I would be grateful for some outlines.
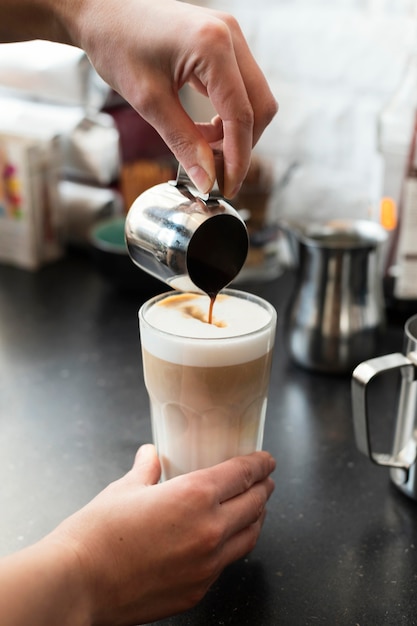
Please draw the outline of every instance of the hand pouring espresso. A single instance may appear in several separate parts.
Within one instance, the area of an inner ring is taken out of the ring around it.
[[[185,171],[180,164],[176,180],[154,186],[140,195],[131,206],[126,219],[125,234],[128,251],[134,263],[171,287],[182,291],[207,294],[211,302],[209,316],[211,322],[213,304],[218,293],[236,277],[246,260],[249,244],[248,233],[244,222],[237,212],[222,196],[218,183],[210,195],[201,195],[193,185]],[[216,154],[217,171],[223,168],[223,159]],[[219,173],[216,180],[221,180]]]

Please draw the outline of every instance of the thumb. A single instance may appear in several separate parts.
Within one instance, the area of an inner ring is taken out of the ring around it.
[[[178,97],[174,94],[168,97],[171,90],[167,88],[166,92],[159,98],[154,98],[154,105],[150,111],[140,113],[159,133],[176,158],[180,162],[199,191],[207,194],[213,186],[216,176],[214,159],[212,149],[199,127],[187,113]]]
[[[136,454],[134,463],[131,471],[137,481],[144,485],[150,485],[155,484],[159,481],[161,474],[161,466],[156,451],[155,446],[151,444],[145,444],[139,448]]]

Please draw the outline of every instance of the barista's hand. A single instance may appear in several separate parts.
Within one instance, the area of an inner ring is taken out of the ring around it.
[[[49,0],[63,27],[60,38],[83,48],[100,75],[134,107],[159,133],[201,191],[208,192],[214,182],[215,172],[211,147],[222,144],[225,161],[224,193],[228,198],[236,194],[247,172],[252,148],[277,111],[277,104],[260,69],[252,56],[238,23],[230,15],[172,0],[75,0],[71,2]],[[186,82],[209,97],[217,115],[210,124],[194,124],[183,108],[177,93]]]
[[[62,626],[131,626],[152,621],[185,610],[199,601],[226,565],[248,553],[255,546],[265,515],[265,506],[274,486],[270,474],[276,465],[268,453],[260,452],[230,460],[211,468],[188,474],[159,484],[160,466],[153,446],[147,445],[139,450],[132,470],[119,480],[110,485],[85,507],[66,520],[46,537],[33,545],[0,560],[0,607],[1,623],[17,626],[55,624]]]
[[[255,546],[265,515],[265,505],[273,490],[273,481],[269,476],[276,464],[268,453],[262,452],[230,460],[209,469],[191,473],[159,484],[160,466],[153,446],[147,444],[139,450],[132,470],[121,479],[113,483],[83,509],[67,520],[47,538],[74,551],[83,581],[82,587],[89,596],[84,605],[91,606],[92,618],[91,623],[103,626],[107,624],[131,625],[155,620],[185,610],[199,601],[226,565],[248,553]]]

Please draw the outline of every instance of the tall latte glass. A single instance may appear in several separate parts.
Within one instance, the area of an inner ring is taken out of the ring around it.
[[[212,324],[208,324],[209,297],[202,295],[172,292],[159,295],[144,304],[139,312],[144,378],[150,401],[153,437],[162,466],[162,479],[166,480],[177,475],[216,464],[234,456],[249,453],[261,449],[262,445],[272,356],[276,324],[276,311],[270,304],[257,296],[233,289],[226,289],[219,294],[214,304]]]

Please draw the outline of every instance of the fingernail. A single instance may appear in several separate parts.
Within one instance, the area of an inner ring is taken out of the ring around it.
[[[197,145],[195,155],[195,164],[187,169],[189,176],[199,191],[205,194],[211,190],[213,186],[215,178],[215,170],[213,153],[210,147],[204,143]]]
[[[199,165],[195,165],[188,169],[188,174],[196,187],[200,192],[205,194],[209,192],[213,184],[213,182],[210,177],[208,173]]]

